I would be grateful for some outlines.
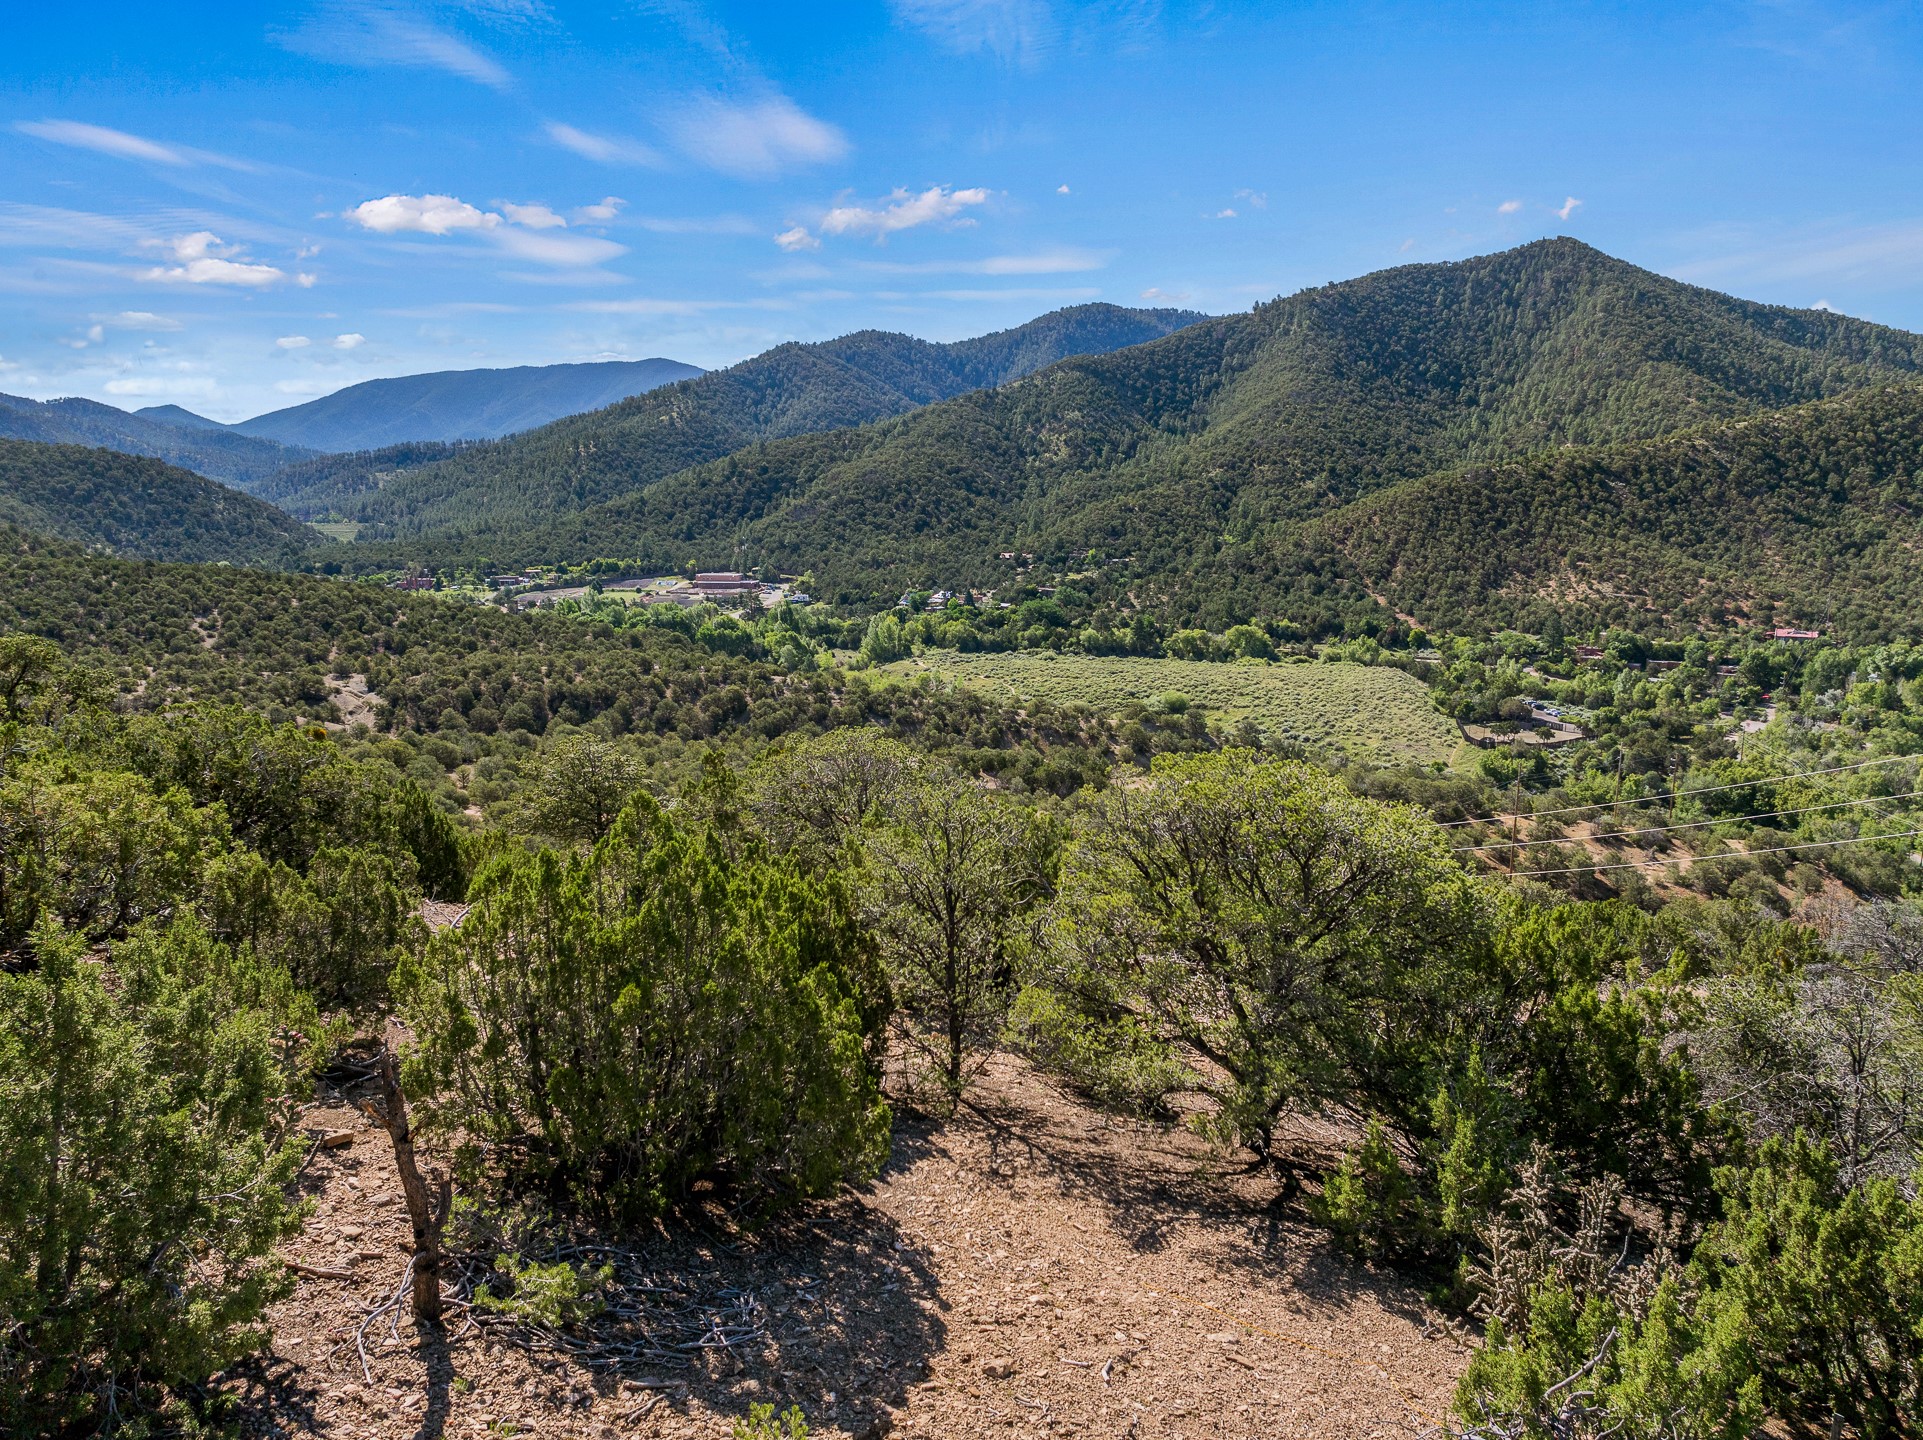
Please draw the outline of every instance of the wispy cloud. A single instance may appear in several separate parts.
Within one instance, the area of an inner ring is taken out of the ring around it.
[[[1579,199],[1569,195],[1556,212],[1558,218],[1564,221],[1569,220],[1574,213],[1584,203]]]
[[[1004,62],[1032,69],[1059,45],[1062,28],[1047,0],[890,0],[898,20],[925,33],[944,48],[959,54],[987,53]]]
[[[720,215],[707,217],[680,217],[636,216],[629,223],[653,233],[673,235],[728,235],[747,236],[761,233],[761,227],[748,217],[739,215]]]
[[[1511,199],[1501,202],[1497,207],[1497,214],[1508,215],[1520,212],[1523,208],[1523,201],[1519,199]]]
[[[1064,247],[1042,252],[1017,255],[998,255],[969,260],[913,262],[861,261],[858,268],[878,273],[911,274],[1039,275],[1087,272],[1105,267],[1111,257],[1109,252],[1070,247]]]
[[[805,226],[796,225],[775,235],[774,241],[781,249],[793,253],[819,250],[821,245],[819,238],[810,233]]]
[[[1164,290],[1158,287],[1149,287],[1140,293],[1141,299],[1153,302],[1185,301],[1191,298],[1189,292],[1173,292]]]
[[[95,316],[94,318],[114,328],[125,330],[163,333],[180,331],[183,327],[179,320],[147,311],[122,311],[114,314]]]
[[[361,68],[386,67],[434,69],[503,91],[511,87],[513,78],[500,63],[437,18],[433,8],[379,0],[329,0],[299,26],[289,31],[270,31],[270,38],[285,48],[329,62]],[[545,12],[545,7],[482,5],[443,7],[489,19],[526,19]]]
[[[194,148],[156,140],[111,128],[73,120],[18,121],[14,128],[21,133],[52,143],[134,161],[181,169],[205,165],[250,172],[260,168],[250,162]]]
[[[1770,235],[1732,229],[1700,233],[1689,240],[1699,257],[1668,269],[1677,278],[1720,286],[1809,284],[1811,289],[1838,283],[1871,283],[1888,287],[1923,279],[1923,219],[1877,225],[1809,227]]]
[[[365,336],[355,332],[336,335],[331,343],[334,349],[345,351],[354,349],[365,343]]]
[[[831,235],[872,234],[879,242],[894,233],[931,224],[973,223],[962,219],[965,209],[986,203],[990,193],[984,188],[954,189],[936,184],[917,194],[898,187],[876,205],[844,204],[831,208],[819,221],[820,232]]]
[[[679,149],[692,160],[723,173],[747,179],[769,178],[797,168],[830,162],[846,156],[850,147],[844,134],[833,125],[809,115],[784,94],[772,93],[748,102],[733,102],[710,96],[693,101],[668,120],[667,128]]]
[[[275,342],[277,348],[288,351],[308,348],[313,343],[309,337],[302,335],[290,335],[277,338]]]
[[[602,164],[640,166],[658,168],[667,163],[659,151],[640,141],[625,137],[592,133],[562,122],[550,121],[544,125],[544,133],[553,143],[582,157]]]
[[[204,230],[176,237],[165,244],[176,264],[156,266],[141,273],[140,278],[153,282],[210,285],[255,289],[270,287],[287,281],[290,277],[280,267],[254,262],[246,257],[243,247],[225,244],[214,232]],[[315,277],[304,273],[291,277],[302,287],[313,285]]]

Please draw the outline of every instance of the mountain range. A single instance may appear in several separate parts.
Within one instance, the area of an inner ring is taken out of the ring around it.
[[[172,405],[134,414],[89,399],[69,398],[41,401],[0,394],[0,438],[46,443],[105,447],[128,454],[150,456],[245,490],[291,463],[313,456],[312,451],[234,432]]]
[[[979,339],[941,345],[876,331],[769,353],[497,441],[415,443],[301,459],[254,484],[295,516],[360,521],[361,543],[307,550],[303,564],[368,571],[614,559],[639,569],[766,567],[813,574],[817,591],[851,607],[884,604],[904,588],[1006,584],[1026,551],[1062,563],[1098,555],[1116,603],[1218,628],[1263,615],[1326,632],[1351,611],[1389,608],[1443,629],[1539,625],[1548,614],[1660,626],[1825,620],[1856,634],[1898,633],[1923,597],[1907,559],[1923,541],[1923,338],[1829,312],[1760,305],[1666,278],[1561,238],[1452,264],[1410,265],[1303,292],[1226,317],[1084,305]]]
[[[278,499],[289,511],[312,519],[327,514],[363,522],[371,539],[450,531],[477,531],[470,553],[500,543],[494,538],[638,489],[687,468],[761,442],[857,425],[904,413],[969,391],[1008,383],[1069,357],[1117,350],[1168,334],[1204,318],[1193,312],[1093,304],[1052,312],[1017,328],[957,342],[934,343],[891,332],[864,331],[821,343],[782,345],[747,361],[491,445],[465,448],[458,456],[396,474],[388,456],[373,456],[364,466],[317,467],[326,478]]]
[[[1007,551],[1127,557],[1138,600],[1217,624],[1276,611],[1280,578],[1299,588],[1301,554],[1322,554],[1329,586],[1361,586],[1364,578],[1304,527],[1403,482],[1578,448],[1615,446],[1902,382],[1923,372],[1923,338],[1832,313],[1760,305],[1667,279],[1564,238],[1458,263],[1400,267],[1189,325],[1148,343],[1065,360],[1012,382],[932,402],[880,422],[783,438],[772,433],[711,460],[680,438],[716,436],[707,410],[681,400],[722,381],[715,376],[444,462],[390,484],[364,512],[408,543],[375,547],[366,559],[515,564],[598,555],[627,557],[642,567],[761,565],[814,573],[822,591],[851,603],[874,603],[918,584],[995,584],[1010,575]]]

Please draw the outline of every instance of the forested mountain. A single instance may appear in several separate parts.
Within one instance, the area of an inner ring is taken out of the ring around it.
[[[1648,628],[1652,621],[1816,625],[1864,642],[1914,635],[1923,606],[1923,577],[1915,558],[1923,537],[1923,387],[1907,384],[1697,429],[1656,441],[1545,454],[1523,461],[1432,476],[1381,491],[1311,526],[1299,542],[1277,547],[1273,584],[1283,587],[1322,546],[1336,553],[1373,592],[1430,625],[1457,632],[1516,626],[1535,631],[1552,606],[1570,623],[1616,623]]]
[[[421,441],[385,446],[378,449],[317,456],[291,464],[258,483],[251,492],[307,520],[343,515],[353,507],[356,497],[398,479],[404,472],[454,456],[465,447],[459,442]]]
[[[406,536],[452,528],[511,535],[538,521],[568,514],[759,441],[864,424],[973,390],[1001,385],[1069,356],[1110,351],[1160,337],[1203,318],[1191,312],[1086,305],[1051,313],[1014,329],[955,343],[936,344],[889,332],[865,331],[818,344],[786,344],[731,368],[644,395],[596,413],[575,416],[498,445],[472,448],[453,460],[395,479],[342,513],[371,525],[370,536]],[[341,494],[333,488],[287,494],[281,503],[304,516],[341,505]]]
[[[1771,410],[1913,376],[1923,364],[1920,338],[1826,312],[1759,305],[1665,279],[1564,238],[1460,263],[1408,266],[1317,289],[1110,354],[1069,360],[1011,386],[969,394],[868,428],[786,439],[736,453],[540,528],[502,525],[414,548],[432,559],[479,553],[502,563],[591,554],[631,555],[645,564],[765,564],[814,572],[827,591],[853,599],[889,596],[906,584],[986,582],[1006,573],[995,554],[1017,549],[1130,556],[1147,589],[1196,605],[1263,606],[1252,580],[1274,529],[1333,510],[1386,484],[1560,446],[1608,444]],[[561,467],[561,457],[524,451],[531,488]],[[570,438],[582,448],[602,437],[586,424]]]
[[[143,407],[133,412],[135,416],[184,429],[208,431],[227,431],[228,426],[174,404]]]
[[[0,439],[0,520],[35,532],[124,555],[156,559],[266,565],[291,563],[316,538],[311,530],[266,503],[201,476],[151,458],[126,455],[110,449]]]
[[[0,394],[0,437],[49,443],[102,446],[129,454],[150,456],[245,489],[292,462],[308,458],[314,452],[268,439],[238,434],[171,405],[132,414],[101,403],[79,398],[63,398],[45,402]]]
[[[538,427],[565,416],[595,410],[664,385],[703,374],[700,368],[662,357],[635,361],[616,361],[438,372],[366,381],[302,404],[259,416],[230,427],[236,432],[328,452],[362,451],[409,442],[494,438]]]

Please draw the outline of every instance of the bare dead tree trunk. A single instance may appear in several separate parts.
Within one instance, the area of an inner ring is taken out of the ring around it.
[[[417,1166],[405,1098],[399,1082],[397,1060],[392,1051],[384,1048],[377,1063],[383,1098],[382,1119],[392,1141],[396,1165],[412,1227],[415,1249],[412,1284],[412,1309],[418,1321],[438,1323],[442,1319],[441,1278],[441,1236],[451,1203],[451,1182],[445,1177],[440,1178],[432,1198]]]

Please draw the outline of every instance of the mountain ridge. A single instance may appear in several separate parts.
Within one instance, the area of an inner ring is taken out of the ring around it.
[[[412,538],[410,555],[437,563],[479,555],[504,564],[616,554],[646,565],[763,565],[815,573],[827,593],[868,604],[920,583],[991,584],[1009,573],[996,555],[1013,550],[1132,555],[1145,592],[1220,624],[1263,611],[1249,555],[1267,535],[1335,510],[1370,491],[1437,472],[1549,450],[1638,440],[1923,375],[1923,338],[1829,313],[1763,305],[1672,281],[1563,238],[1456,263],[1398,267],[1197,323],[1141,345],[1064,361],[996,389],[980,390],[853,430],[770,440],[542,523]],[[578,445],[594,443],[594,428],[583,416],[570,431]]]
[[[244,492],[157,459],[105,448],[0,439],[0,522],[56,539],[137,559],[222,562],[269,567],[290,565],[319,539],[308,527]]]
[[[281,502],[296,514],[339,513],[390,537],[487,520],[570,512],[753,443],[883,419],[973,389],[1001,384],[1066,355],[1136,343],[1202,319],[1193,311],[1136,309],[1096,304],[1061,309],[1005,331],[955,342],[934,342],[872,329],[822,342],[789,342],[738,364],[490,445],[375,486],[368,475],[284,496]]]
[[[290,463],[310,458],[316,452],[257,437],[236,434],[200,416],[201,425],[189,426],[157,417],[151,410],[135,413],[76,396],[44,401],[0,394],[0,438],[110,448],[125,454],[148,456],[245,489]]]

